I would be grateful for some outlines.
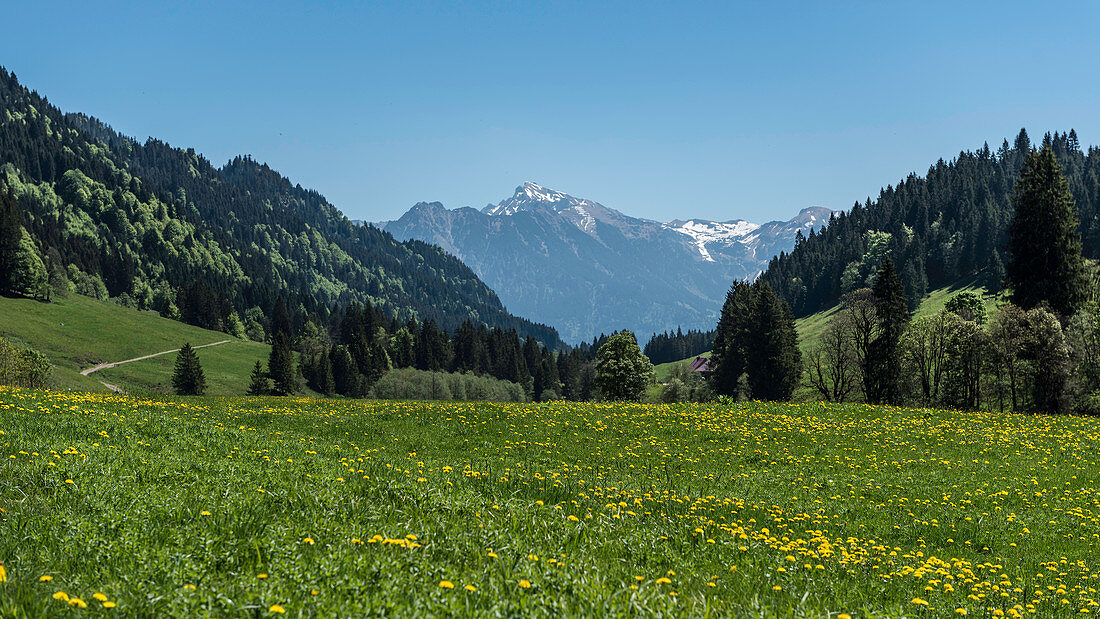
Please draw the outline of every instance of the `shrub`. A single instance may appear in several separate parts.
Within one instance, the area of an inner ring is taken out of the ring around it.
[[[0,337],[0,384],[5,384],[31,388],[44,388],[51,374],[52,366],[46,356],[31,348],[14,344]]]

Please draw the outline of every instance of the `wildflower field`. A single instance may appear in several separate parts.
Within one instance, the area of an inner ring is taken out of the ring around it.
[[[1100,493],[1100,421],[1087,418],[967,413],[844,405],[748,403],[734,407],[691,405],[425,403],[303,399],[185,398],[148,400],[115,395],[0,389],[0,616],[33,616],[66,614],[315,616],[408,615],[637,615],[827,617],[1086,616],[1100,612]]]

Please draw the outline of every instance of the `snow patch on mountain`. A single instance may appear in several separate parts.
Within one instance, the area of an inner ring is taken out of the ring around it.
[[[704,220],[677,221],[662,224],[666,228],[681,233],[691,238],[693,243],[704,261],[716,262],[705,245],[709,243],[722,243],[728,245],[734,242],[745,242],[749,235],[759,229],[761,225],[741,220],[735,220],[724,222],[715,222]]]

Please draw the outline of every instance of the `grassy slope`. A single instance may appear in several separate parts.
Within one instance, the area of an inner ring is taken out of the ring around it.
[[[1037,617],[1071,617],[1094,611],[1100,563],[1099,420],[1093,419],[812,404],[793,405],[750,403],[734,407],[579,404],[523,405],[232,398],[136,398],[0,389],[0,553],[9,581],[0,585],[0,616],[41,616],[69,610],[58,590],[98,609],[97,592],[116,604],[118,616],[265,616],[276,603],[291,616],[704,616],[802,617],[953,616],[959,607],[976,617],[1031,604]]]
[[[972,281],[966,281],[955,285],[933,290],[924,298],[914,315],[918,317],[930,315],[942,310],[949,299],[962,292],[969,291],[981,293],[985,302],[987,314],[992,314],[1001,299],[995,295],[986,295],[984,287]],[[829,322],[839,309],[839,306],[834,306],[797,320],[796,327],[799,337],[799,345],[804,354],[809,351],[822,335]],[[666,363],[655,366],[659,381],[669,375],[675,365],[688,360]],[[710,356],[709,352],[702,356]]]
[[[170,388],[171,368],[176,355],[170,354],[101,371],[86,377],[79,374],[80,370],[99,363],[118,361],[176,348],[186,342],[199,345],[230,339],[229,343],[196,351],[206,374],[209,394],[242,394],[247,388],[249,374],[256,359],[266,362],[270,348],[264,344],[235,339],[224,333],[207,330],[164,318],[152,312],[143,312],[77,295],[73,295],[49,304],[23,298],[0,297],[0,336],[28,344],[48,356],[55,366],[54,381],[59,388],[105,391],[102,380],[135,392],[165,392]]]

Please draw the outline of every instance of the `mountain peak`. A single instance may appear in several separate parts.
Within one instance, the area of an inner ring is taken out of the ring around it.
[[[532,181],[527,181],[517,187],[512,197],[505,200],[494,206],[490,205],[484,208],[483,212],[490,215],[512,215],[518,212],[556,205],[560,206],[564,204],[572,205],[585,202],[565,193],[544,187]]]

